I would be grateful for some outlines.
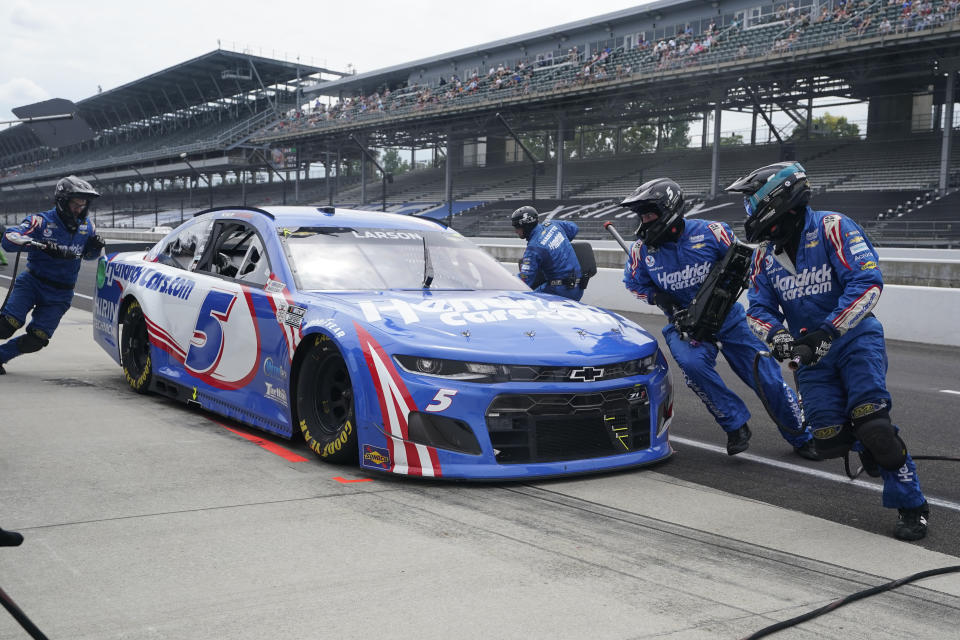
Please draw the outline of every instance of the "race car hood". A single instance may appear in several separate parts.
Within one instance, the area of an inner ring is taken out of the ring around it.
[[[324,294],[306,293],[311,297],[322,297],[324,306],[336,306],[366,329],[381,332],[410,354],[428,351],[434,357],[463,358],[514,364],[553,364],[566,355],[576,358],[578,363],[601,363],[643,357],[656,351],[656,340],[636,324],[607,310],[555,296],[509,291],[392,291]],[[303,326],[305,333],[313,325],[323,326],[324,318],[314,318],[308,313]]]

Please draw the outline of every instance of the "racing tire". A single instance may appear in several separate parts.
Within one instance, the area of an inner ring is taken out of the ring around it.
[[[126,308],[123,318],[123,325],[120,343],[121,362],[125,378],[130,387],[138,393],[144,394],[149,391],[153,377],[153,366],[146,320],[138,301],[134,300]]]
[[[302,361],[297,379],[296,406],[299,428],[309,448],[324,461],[338,464],[357,463],[358,451],[353,389],[347,365],[342,355],[329,338],[321,336]]]

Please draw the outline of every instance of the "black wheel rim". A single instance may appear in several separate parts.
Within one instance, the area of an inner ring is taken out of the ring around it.
[[[146,368],[149,356],[149,342],[146,329],[146,324],[142,315],[137,313],[131,324],[130,330],[124,333],[126,343],[125,356],[130,359],[129,368],[138,373],[143,372]]]
[[[314,397],[314,410],[320,430],[328,435],[337,433],[352,414],[353,400],[352,386],[345,362],[340,356],[328,356],[327,361],[321,366],[316,385]]]

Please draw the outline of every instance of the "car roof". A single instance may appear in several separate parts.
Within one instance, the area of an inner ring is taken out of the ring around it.
[[[196,214],[212,213],[219,217],[228,212],[244,212],[259,213],[272,218],[275,227],[302,227],[331,226],[361,228],[383,228],[431,231],[446,230],[445,226],[431,219],[383,212],[330,207],[326,206],[275,206],[253,207],[238,206],[234,207],[218,207],[213,210],[209,210]]]

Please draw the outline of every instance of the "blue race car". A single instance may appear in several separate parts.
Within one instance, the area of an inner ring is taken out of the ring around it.
[[[116,254],[100,262],[93,318],[94,338],[120,365],[133,390],[163,394],[287,438],[299,435],[320,458],[378,471],[419,476],[474,479],[530,478],[618,469],[661,461],[673,453],[667,437],[672,414],[672,390],[667,363],[652,335],[618,314],[555,296],[535,294],[513,274],[457,232],[427,219],[373,212],[304,206],[267,208],[233,207],[208,210],[185,222],[147,252]]]

